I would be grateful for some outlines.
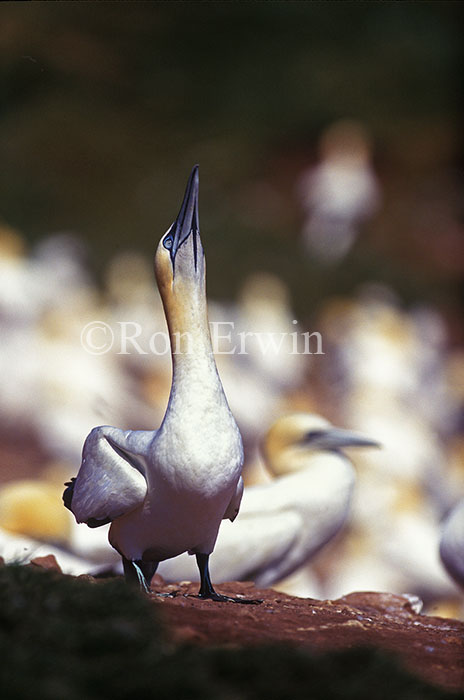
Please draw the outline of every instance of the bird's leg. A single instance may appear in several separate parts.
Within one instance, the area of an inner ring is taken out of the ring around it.
[[[124,557],[122,557],[125,578],[127,583],[133,585],[138,585],[143,592],[150,594],[150,583],[158,565],[157,562],[145,562],[142,560],[129,560]]]
[[[200,586],[199,597],[203,599],[209,599],[220,602],[230,602],[246,604],[259,604],[263,602],[261,599],[255,599],[235,598],[219,594],[214,590],[209,573],[209,554],[200,553],[195,555],[200,574],[201,584]]]
[[[158,566],[158,562],[138,560],[129,560],[124,557],[122,557],[124,571],[126,582],[131,585],[138,585],[141,591],[147,594],[153,594],[149,586]],[[176,597],[177,591],[171,593],[153,593],[160,597]]]

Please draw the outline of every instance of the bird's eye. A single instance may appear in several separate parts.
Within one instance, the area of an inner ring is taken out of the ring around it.
[[[315,430],[308,431],[304,436],[304,442],[310,442],[317,439],[321,437],[325,434],[325,431],[321,429],[313,429]]]
[[[169,250],[172,248],[173,243],[173,239],[171,235],[170,235],[166,237],[163,242],[164,247]]]

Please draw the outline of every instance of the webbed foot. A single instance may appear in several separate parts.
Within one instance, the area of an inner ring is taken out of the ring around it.
[[[173,591],[168,593],[164,593],[151,591],[151,594],[159,597],[166,598],[173,598],[177,596],[178,595],[178,591]]]
[[[220,594],[213,590],[206,593],[199,593],[198,596],[201,599],[207,600],[208,599],[219,602],[228,602],[244,604],[248,604],[257,605],[263,603],[263,599],[250,599],[239,597],[233,597],[227,596]]]
[[[259,604],[264,601],[261,599],[247,599],[243,597],[231,597],[220,594],[215,591],[212,584],[209,573],[209,555],[200,553],[196,555],[197,563],[199,568],[201,583],[200,590],[198,596],[201,599],[209,599],[218,602],[230,602],[244,604]]]

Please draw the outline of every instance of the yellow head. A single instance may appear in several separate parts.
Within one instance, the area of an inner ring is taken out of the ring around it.
[[[354,432],[334,427],[330,422],[318,415],[306,413],[294,413],[278,419],[267,432],[262,443],[263,456],[270,471],[276,475],[281,475],[305,467],[309,452],[326,451],[339,452],[343,447],[358,446],[365,446],[378,447],[379,443]]]
[[[194,166],[189,178],[181,208],[175,221],[160,240],[155,256],[154,265],[156,279],[163,303],[170,333],[194,330],[195,320],[202,324],[206,317],[205,280],[205,262],[203,249],[200,237],[198,210],[198,195],[199,185],[198,166]]]

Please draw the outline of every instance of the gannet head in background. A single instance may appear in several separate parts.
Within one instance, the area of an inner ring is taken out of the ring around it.
[[[267,433],[262,443],[262,451],[268,468],[277,477],[306,467],[309,452],[318,452],[323,451],[338,452],[344,448],[353,447],[380,447],[379,443],[353,431],[335,427],[328,421],[319,415],[304,413],[294,413],[279,419],[273,424]]]

